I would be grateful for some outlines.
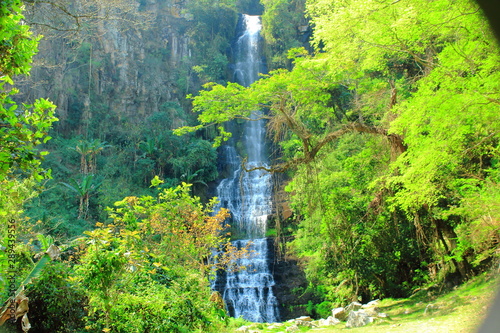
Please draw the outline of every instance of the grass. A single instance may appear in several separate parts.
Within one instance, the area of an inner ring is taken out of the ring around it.
[[[396,332],[415,333],[429,332],[444,333],[463,333],[476,332],[486,316],[497,289],[498,279],[489,274],[483,274],[460,286],[451,291],[445,292],[423,290],[406,299],[383,299],[378,306],[381,312],[388,314],[390,318],[378,319],[372,324],[358,328],[346,328],[344,323],[324,328],[303,329],[303,331],[329,333],[341,332],[358,333]],[[285,327],[270,330],[265,328],[258,331],[265,332],[285,332]],[[257,327],[252,327],[252,330],[257,330]]]

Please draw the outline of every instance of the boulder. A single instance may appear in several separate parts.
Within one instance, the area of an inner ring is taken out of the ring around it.
[[[348,328],[361,327],[373,322],[374,318],[369,316],[364,310],[360,310],[358,311],[351,311],[348,316],[346,326],[344,327]]]
[[[379,299],[368,302],[368,303],[361,306],[361,310],[362,308],[366,314],[367,313],[370,317],[378,317],[380,312],[379,308],[377,306],[379,302]]]
[[[362,311],[366,313],[368,316],[373,317],[378,317],[380,312],[379,308],[378,308],[374,306],[372,307],[370,307],[362,309]]]
[[[268,329],[275,329],[283,327],[285,325],[282,323],[275,323],[271,324],[269,327],[268,325]]]
[[[332,326],[337,324],[341,322],[340,320],[332,316],[331,316],[326,319],[320,319],[318,322],[318,326],[322,327],[325,326]]]
[[[346,312],[345,308],[341,307],[340,308],[336,308],[332,310],[332,316],[337,319],[341,321],[345,321],[346,320],[348,316],[348,312]]]
[[[248,326],[242,326],[238,328],[234,331],[238,332],[247,333],[249,332],[249,328],[251,327]]]
[[[298,326],[303,326],[313,328],[311,327],[316,327],[316,325],[312,323],[312,318],[308,316],[302,316],[298,318],[297,318],[292,322]]]
[[[295,323],[294,325],[290,326],[285,329],[287,333],[288,332],[299,332],[300,330],[299,325],[298,327]]]
[[[374,300],[373,300],[361,306],[363,307],[360,308],[365,308],[376,307],[378,305],[379,301],[378,299]]]
[[[362,304],[358,302],[351,302],[346,308],[345,306],[345,311],[349,314],[350,312],[359,310],[362,306]]]

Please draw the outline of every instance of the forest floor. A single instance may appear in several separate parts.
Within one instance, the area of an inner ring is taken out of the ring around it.
[[[499,278],[489,274],[484,274],[450,291],[444,292],[423,290],[406,299],[387,299],[381,300],[377,307],[389,316],[388,318],[379,318],[376,322],[360,328],[346,328],[344,322],[334,326],[318,328],[312,328],[300,327],[300,332],[331,333],[339,332],[366,333],[390,332],[421,333],[427,332],[440,333],[468,333],[477,332],[485,318],[496,293],[499,282]],[[284,327],[269,329],[263,324],[256,324],[250,325],[248,332],[285,332],[286,327],[293,323],[285,323]],[[500,312],[495,317],[497,324],[500,320]],[[496,327],[500,333],[500,326]]]

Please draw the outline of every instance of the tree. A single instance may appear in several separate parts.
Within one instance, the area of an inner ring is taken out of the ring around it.
[[[103,142],[98,139],[95,139],[91,141],[84,140],[80,140],[78,143],[73,149],[79,153],[81,158],[80,163],[80,171],[83,175],[94,174],[97,172],[97,164],[96,157],[100,152],[106,148],[112,147],[105,142]]]
[[[94,181],[94,174],[83,174],[81,183],[71,178],[70,183],[61,182],[62,184],[78,195],[79,201],[78,218],[86,219],[88,215],[89,210],[90,196],[98,189],[101,184]]]
[[[40,168],[40,160],[46,153],[36,151],[35,147],[51,138],[46,134],[53,122],[57,120],[54,116],[55,106],[47,100],[39,99],[33,104],[20,106],[13,100],[18,91],[14,86],[13,75],[28,74],[31,67],[32,58],[37,51],[39,37],[34,37],[27,26],[22,23],[23,17],[21,13],[21,1],[13,0],[1,3],[0,12],[2,20],[0,27],[2,44],[0,48],[0,147],[0,181],[16,170],[26,171],[39,180],[43,178],[44,171]]]
[[[105,1],[95,0],[81,0],[73,2],[62,0],[24,0],[26,6],[29,18],[29,24],[38,29],[57,31],[66,34],[75,34],[87,28],[89,24],[106,21],[126,21],[133,22],[135,26],[147,27],[151,22],[151,13],[139,10],[141,5],[136,2],[132,2],[123,0],[109,0]]]
[[[454,272],[463,278],[471,273],[468,263],[472,252],[466,253],[457,240],[459,226],[467,221],[467,217],[456,213],[462,199],[465,188],[476,191],[487,185],[497,169],[496,162],[498,139],[498,80],[499,52],[488,26],[474,3],[466,1],[459,2],[437,1],[424,5],[415,1],[377,2],[333,2],[311,1],[307,7],[315,26],[315,44],[322,49],[331,72],[341,78],[348,78],[346,82],[356,93],[357,111],[364,119],[379,112],[378,118],[390,134],[395,134],[403,139],[404,149],[400,150],[390,168],[378,181],[381,191],[386,191],[386,207],[395,212],[402,212],[414,223],[418,240],[433,252],[434,262],[428,265],[433,271]],[[391,108],[382,109],[375,104],[383,91]]]
[[[289,49],[304,46],[306,43],[309,23],[305,16],[305,0],[262,0],[261,2],[264,7],[262,15],[262,20],[263,26],[262,35],[265,40],[264,47],[268,64],[271,69],[282,68],[288,68],[291,64],[289,59],[287,59],[287,53]]]
[[[36,196],[35,187],[36,183],[46,178],[50,178],[50,171],[44,170],[41,166],[41,161],[48,152],[38,151],[37,146],[51,138],[47,133],[53,122],[57,120],[54,114],[55,105],[45,99],[38,99],[32,105],[18,103],[16,94],[20,91],[14,86],[14,77],[20,75],[26,75],[30,72],[32,57],[37,53],[37,47],[40,37],[35,37],[24,22],[22,1],[16,0],[7,0],[0,3],[0,228],[0,245],[9,251],[1,251],[0,256],[1,267],[0,288],[2,296],[17,302],[21,293],[12,288],[18,278],[31,268],[30,263],[20,262],[11,259],[27,250],[21,245],[16,242],[22,226],[21,221],[22,205],[29,199]],[[44,265],[45,257],[35,266],[32,272],[38,271]],[[9,280],[6,274],[7,270],[16,271],[16,276]],[[23,323],[28,323],[27,318],[23,318]],[[29,283],[29,278],[24,283]],[[2,311],[2,317],[6,313]]]
[[[218,126],[220,134],[216,144],[230,136],[220,124],[232,119],[248,118],[253,109],[265,109],[271,135],[282,149],[281,159],[270,169],[276,171],[289,170],[293,180],[290,188],[297,215],[302,216],[296,243],[297,253],[317,261],[313,266],[325,269],[315,276],[328,276],[330,282],[360,287],[351,289],[351,294],[361,290],[391,292],[388,283],[394,274],[404,275],[407,283],[424,283],[429,279],[441,281],[452,275],[463,280],[474,270],[468,263],[476,257],[485,258],[474,251],[491,253],[497,246],[493,241],[485,243],[489,250],[476,244],[475,251],[468,242],[470,237],[462,226],[471,223],[461,204],[469,203],[479,208],[478,193],[490,193],[483,201],[485,214],[479,219],[492,224],[488,235],[498,240],[498,233],[493,232],[499,218],[487,219],[492,190],[498,185],[499,101],[499,48],[477,5],[469,1],[438,0],[427,3],[412,0],[390,1],[331,1],[311,0],[305,4],[314,29],[313,43],[317,53],[310,56],[302,50],[291,50],[290,55],[295,59],[292,71],[276,70],[247,88],[230,83],[225,86],[210,84],[193,99],[194,110],[198,112],[200,125],[177,130],[181,133],[212,125]],[[364,261],[372,256],[385,257],[404,266],[368,265]],[[376,245],[387,237],[397,240],[384,255]],[[382,163],[375,158],[381,152],[389,152],[388,161]],[[361,163],[346,163],[357,155]],[[360,240],[349,244],[345,241],[354,237]],[[343,267],[345,274],[339,274],[335,267]],[[342,146],[347,151],[344,155],[338,151]],[[369,149],[376,142],[378,149]],[[349,179],[364,179],[357,183]]]
[[[223,222],[229,214],[223,209],[211,216],[215,200],[206,205],[201,204],[200,199],[189,195],[189,185],[183,184],[175,188],[159,190],[156,196],[126,197],[107,210],[113,222],[107,225],[98,222],[96,230],[86,232],[86,249],[76,270],[75,279],[80,282],[87,292],[89,299],[89,327],[96,331],[117,332],[128,331],[175,332],[201,330],[209,332],[216,332],[224,314],[211,299],[208,277],[214,265],[221,267],[226,266],[236,256],[245,255],[244,251],[234,249],[224,231],[226,227]],[[218,249],[228,249],[215,260],[214,251]],[[162,182],[156,177],[151,183],[155,187]]]
[[[229,83],[225,86],[216,84],[207,84],[198,96],[193,96],[193,110],[200,113],[198,118],[200,125],[176,129],[178,135],[207,126],[218,125],[219,135],[216,139],[216,145],[230,136],[219,124],[238,118],[251,120],[250,115],[254,110],[266,109],[270,112],[262,117],[269,119],[268,127],[275,141],[287,146],[289,151],[300,151],[288,156],[288,161],[278,164],[267,170],[281,172],[293,166],[312,161],[324,146],[344,135],[353,131],[383,135],[395,150],[405,150],[400,135],[390,134],[385,128],[373,125],[378,119],[374,117],[365,120],[353,111],[348,109],[349,104],[353,104],[354,93],[343,85],[334,81],[326,66],[326,61],[320,56],[313,58],[306,56],[304,49],[292,49],[289,56],[296,59],[293,71],[283,70],[273,71],[247,88],[235,83]]]

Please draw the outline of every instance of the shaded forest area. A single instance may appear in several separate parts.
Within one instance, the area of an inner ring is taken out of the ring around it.
[[[408,296],[420,288],[453,286],[498,264],[500,213],[500,70],[499,48],[479,7],[469,0],[400,1],[306,0],[217,1],[94,0],[64,1],[9,0],[0,4],[1,22],[0,216],[2,237],[2,301],[14,296],[17,324],[9,323],[8,301],[2,315],[3,328],[15,331],[30,322],[35,332],[202,332],[219,331],[230,324],[217,293],[211,293],[209,283],[212,248],[224,249],[226,255],[217,259],[221,268],[247,253],[232,248],[223,222],[227,211],[213,215],[210,188],[217,179],[217,152],[212,143],[227,139],[224,123],[244,118],[257,108],[265,110],[275,159],[270,171],[280,174],[276,192],[287,197],[277,202],[272,228],[282,258],[299,258],[310,286],[294,292],[314,295],[314,302],[304,307],[312,316],[324,316],[334,306],[357,300]],[[231,46],[239,12],[262,13],[268,74],[247,88],[231,83]]]

